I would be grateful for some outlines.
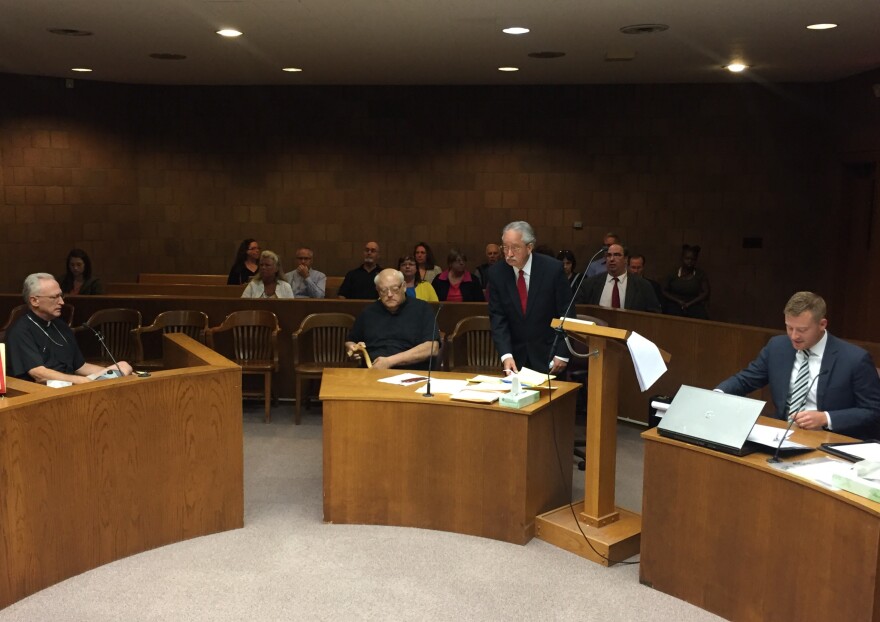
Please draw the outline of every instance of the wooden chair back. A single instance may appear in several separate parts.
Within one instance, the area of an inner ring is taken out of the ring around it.
[[[120,308],[98,310],[81,326],[74,329],[78,336],[78,341],[94,342],[90,350],[94,353],[93,360],[106,365],[112,362],[98,342],[97,338],[89,327],[102,334],[105,344],[116,360],[134,360],[136,353],[135,341],[132,337],[132,330],[140,327],[142,322],[141,312],[134,309]],[[87,361],[91,357],[86,355]]]
[[[158,314],[151,325],[137,328],[132,331],[132,336],[135,342],[135,360],[140,366],[146,361],[155,361],[155,365],[161,366],[162,360],[162,335],[170,333],[182,333],[203,344],[209,321],[207,314],[201,311],[193,310],[171,310]]]
[[[498,374],[501,369],[500,355],[497,351],[492,336],[489,316],[473,316],[462,319],[458,322],[452,334],[447,339],[448,362],[446,367],[451,371]]]
[[[277,338],[280,328],[277,316],[272,312],[264,310],[245,310],[234,312],[228,315],[220,326],[207,329],[205,333],[207,345],[221,353],[218,337],[223,333],[228,333],[231,338],[231,358],[244,368],[253,363],[263,364],[270,362],[274,370],[278,370],[278,347]]]
[[[311,314],[304,318],[298,330],[292,334],[294,367],[304,363],[313,363],[317,366],[328,367],[344,367],[355,366],[347,359],[345,351],[345,343],[349,332],[354,323],[355,319],[353,315],[342,313],[318,313]]]

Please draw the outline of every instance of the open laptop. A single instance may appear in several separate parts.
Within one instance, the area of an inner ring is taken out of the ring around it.
[[[682,385],[657,427],[660,435],[741,457],[755,451],[750,442],[747,446],[746,440],[766,403],[763,401]]]

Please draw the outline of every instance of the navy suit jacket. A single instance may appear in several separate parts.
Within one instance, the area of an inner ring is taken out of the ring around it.
[[[489,288],[489,309],[493,339],[499,354],[511,353],[518,368],[527,367],[540,372],[545,372],[553,355],[569,358],[569,354],[564,342],[560,339],[555,352],[551,353],[555,333],[550,324],[553,319],[563,316],[570,302],[572,293],[560,261],[548,256],[533,253],[527,301],[527,312],[523,314],[516,284],[515,270],[503,260],[497,262],[488,270]],[[574,317],[574,306],[568,315]]]
[[[829,332],[817,383],[817,409],[830,414],[834,432],[864,439],[880,437],[880,378],[868,351],[834,337]],[[778,419],[786,419],[785,411],[796,352],[787,336],[781,335],[771,339],[758,356],[748,367],[720,384],[718,388],[726,393],[738,395],[746,395],[769,384]]]
[[[629,310],[653,312],[661,313],[661,305],[650,282],[636,275],[630,274],[627,277],[626,295],[623,304],[624,309]],[[607,272],[587,279],[581,287],[577,302],[581,304],[587,304],[598,305],[607,280]]]

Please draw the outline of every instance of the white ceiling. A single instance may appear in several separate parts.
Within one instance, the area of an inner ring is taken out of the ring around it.
[[[143,84],[538,84],[697,83],[747,80],[825,82],[880,67],[880,2],[874,0],[239,0],[0,0],[0,72]],[[621,34],[620,27],[647,23],[668,24],[667,32],[637,36]],[[719,68],[737,58],[755,67],[747,75],[732,76]],[[49,34],[50,27],[93,31],[91,37],[71,37]],[[526,55],[542,51],[564,51],[564,58],[540,61]],[[245,32],[239,39],[226,39],[214,34],[221,27],[232,27]],[[527,26],[532,32],[521,36],[504,35],[501,28],[514,25]],[[183,61],[159,61],[148,57],[152,53],[186,54]],[[805,25],[832,21],[840,26],[830,31],[808,31]],[[636,54],[633,61],[606,62],[605,54]],[[71,67],[92,67],[92,74],[73,74]],[[519,66],[517,73],[500,73],[498,66]],[[302,73],[282,73],[284,65],[304,68]]]

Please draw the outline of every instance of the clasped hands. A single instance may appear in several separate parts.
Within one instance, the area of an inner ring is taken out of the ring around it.
[[[790,416],[789,420],[794,422],[800,428],[808,430],[821,430],[828,424],[828,420],[825,411],[802,411]]]

